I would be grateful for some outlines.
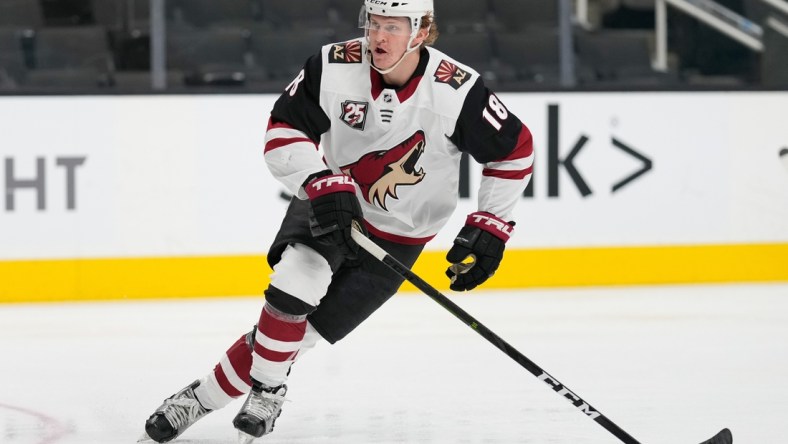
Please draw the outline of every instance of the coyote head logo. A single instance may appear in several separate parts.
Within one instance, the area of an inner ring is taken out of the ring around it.
[[[398,200],[397,187],[401,185],[414,185],[422,181],[426,173],[420,168],[416,169],[416,163],[424,152],[425,146],[425,136],[423,131],[419,130],[407,139],[391,149],[371,152],[361,157],[357,162],[341,167],[342,172],[351,176],[362,190],[363,196],[367,202],[377,205],[387,211],[386,200],[389,196]]]

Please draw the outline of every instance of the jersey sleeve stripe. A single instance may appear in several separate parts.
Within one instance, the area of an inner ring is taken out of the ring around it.
[[[532,174],[532,166],[530,166],[523,170],[500,170],[487,168],[483,169],[482,174],[483,176],[492,177],[503,179],[516,180],[520,180]]]
[[[531,132],[525,125],[521,125],[521,128],[515,148],[506,156],[500,159],[496,159],[495,162],[502,162],[526,158],[533,155],[533,141]]]
[[[522,170],[529,167],[533,165],[534,158],[533,151],[531,155],[526,157],[497,162],[491,162],[484,164],[485,168],[499,170]]]
[[[504,158],[491,162],[486,163],[482,172],[483,176],[514,180],[519,180],[523,179],[532,173],[534,154],[531,132],[522,124],[517,144],[514,150]]]
[[[270,118],[269,118],[267,130],[269,131],[273,129],[284,128],[291,129],[295,129],[293,126],[283,121],[275,122]]]
[[[264,154],[272,150],[286,146],[298,143],[308,143],[312,145],[315,145],[311,139],[304,137],[292,137],[288,138],[274,138],[269,140],[265,143]]]

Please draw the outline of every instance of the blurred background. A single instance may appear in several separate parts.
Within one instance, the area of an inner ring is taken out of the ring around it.
[[[306,58],[324,44],[360,36],[357,21],[361,0],[0,0],[0,94],[70,93],[117,94],[159,92],[225,92],[260,93],[280,91],[298,71]],[[440,36],[435,46],[480,71],[489,85],[497,91],[574,90],[615,90],[788,89],[788,2],[781,0],[435,0]]]
[[[788,0],[435,0],[439,49],[476,69],[532,132],[536,154],[533,179],[512,216],[518,226],[495,277],[470,294],[448,293],[445,254],[475,203],[482,168],[466,158],[461,163],[458,208],[445,228],[427,247],[413,270],[432,284],[645,442],[698,442],[729,426],[740,443],[770,442],[788,432],[783,413],[788,390],[788,158]],[[268,114],[279,94],[320,46],[361,36],[356,24],[362,0],[0,0],[0,355],[7,359],[0,371],[0,440],[4,444],[98,444],[135,442],[143,422],[164,397],[213,368],[222,351],[257,320],[270,271],[265,256],[290,198],[267,170],[262,154]],[[496,443],[609,443],[614,438],[480,339],[426,297],[397,296],[355,333],[333,348],[319,347],[292,376],[292,400],[268,443],[473,442]],[[234,405],[197,424],[180,442],[207,444],[235,443]]]

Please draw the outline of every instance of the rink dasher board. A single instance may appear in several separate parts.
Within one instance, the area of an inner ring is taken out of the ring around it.
[[[261,151],[269,110],[277,96],[265,95],[208,96],[43,97],[0,97],[0,158],[0,187],[4,187],[0,214],[0,301],[97,299],[258,294],[266,287],[268,270],[264,255],[280,223],[286,204],[282,187],[268,173]],[[788,173],[777,155],[788,142],[783,110],[788,106],[788,92],[752,92],[744,93],[640,93],[500,94],[502,101],[532,129],[536,154],[531,196],[524,196],[512,214],[518,229],[508,245],[506,259],[488,288],[510,288],[585,285],[788,280]],[[469,212],[475,211],[480,169],[474,164],[465,174],[470,186],[446,228],[430,244],[415,270],[444,290],[443,255]],[[417,187],[397,187],[401,200]]]

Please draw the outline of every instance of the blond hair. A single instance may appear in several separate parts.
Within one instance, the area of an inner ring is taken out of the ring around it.
[[[434,16],[430,14],[422,16],[421,22],[420,29],[424,29],[429,27],[428,35],[427,36],[422,43],[421,46],[432,46],[437,39],[439,35],[438,27],[434,20]]]

